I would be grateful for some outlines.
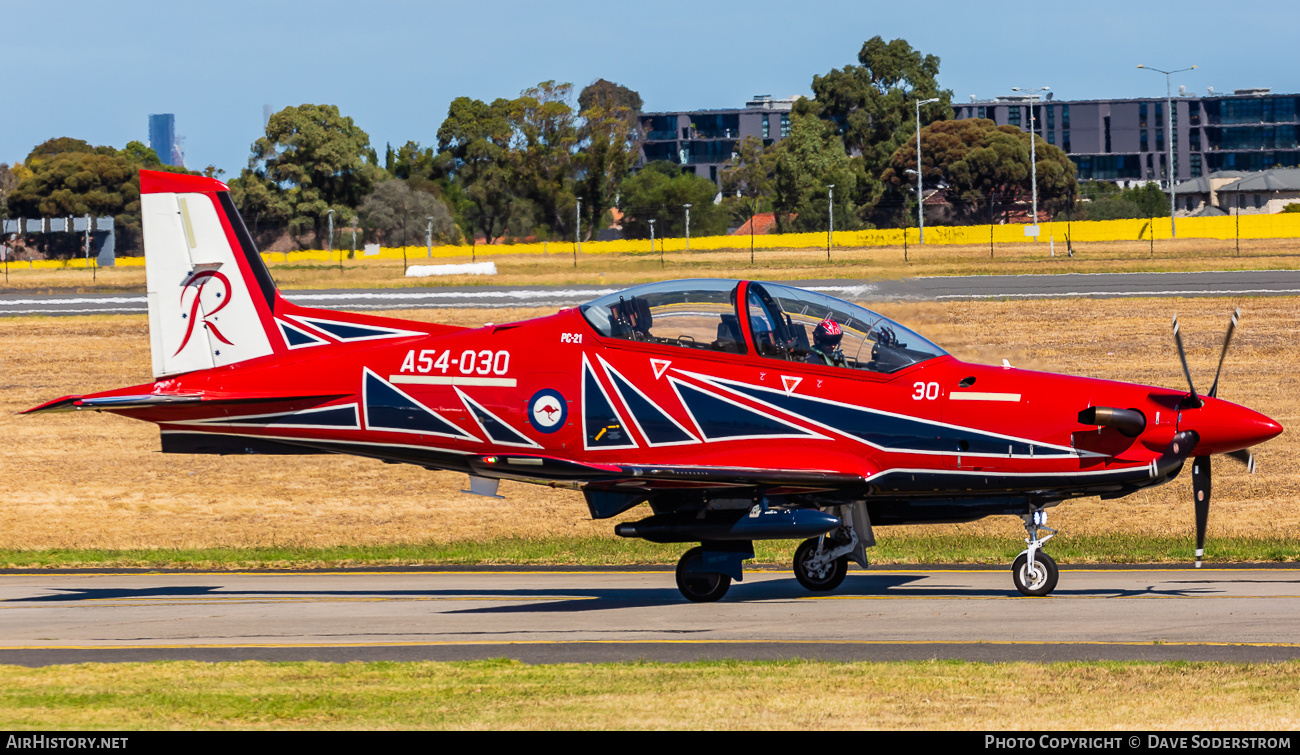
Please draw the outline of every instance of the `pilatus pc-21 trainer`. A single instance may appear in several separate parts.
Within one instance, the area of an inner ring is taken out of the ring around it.
[[[787,285],[731,280],[679,280],[643,285],[535,320],[465,328],[295,306],[281,297],[223,183],[208,178],[141,171],[141,189],[154,383],[47,402],[29,412],[104,410],[159,425],[163,452],[197,454],[351,454],[470,475],[472,491],[494,494],[500,478],[581,491],[594,518],[610,518],[645,503],[648,516],[616,526],[616,534],[663,543],[694,543],[677,565],[677,585],[690,601],[717,601],[742,574],[756,539],[805,539],[793,558],[796,577],[810,591],[832,591],[844,580],[849,559],[865,567],[875,525],[971,521],[994,514],[1021,517],[1029,544],[1011,566],[1014,585],[1026,595],[1047,595],[1057,584],[1059,569],[1042,547],[1052,535],[1045,512],[1066,499],[1089,496],[1116,498],[1174,479],[1191,457],[1199,564],[1211,491],[1211,456],[1224,454],[1254,467],[1249,447],[1279,435],[1283,427],[1260,413],[1216,398],[1219,374],[1205,395],[1193,388],[1176,322],[1173,331],[1190,389],[1178,390],[960,362],[914,331],[855,304]]]

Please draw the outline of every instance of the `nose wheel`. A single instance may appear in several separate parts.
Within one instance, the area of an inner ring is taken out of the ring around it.
[[[1014,560],[1011,568],[1014,585],[1021,594],[1028,596],[1041,597],[1049,594],[1056,588],[1059,577],[1059,570],[1055,560],[1041,549],[1046,541],[1055,535],[1057,531],[1046,526],[1046,512],[1040,508],[1023,517],[1024,525],[1027,533],[1026,542],[1029,547]],[[1049,533],[1044,537],[1039,537],[1040,530]]]
[[[1035,556],[1034,563],[1030,564],[1027,554],[1023,553],[1016,558],[1012,566],[1013,581],[1018,591],[1027,596],[1045,596],[1051,593],[1057,585],[1060,572],[1056,563],[1048,554],[1040,551]]]

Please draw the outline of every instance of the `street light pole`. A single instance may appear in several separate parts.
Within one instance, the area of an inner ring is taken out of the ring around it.
[[[923,191],[922,180],[922,173],[921,130],[919,110],[921,105],[939,102],[938,97],[929,99],[916,101],[917,161],[917,186],[919,241],[924,245]],[[906,237],[906,229],[903,233]]]
[[[750,197],[750,203],[751,215],[749,224],[751,247],[751,267],[754,265],[754,229],[756,209],[755,197]]]
[[[1198,68],[1194,65],[1188,68],[1166,71],[1161,70],[1139,64],[1136,68],[1149,70],[1165,74],[1167,87],[1167,127],[1168,167],[1167,165],[1171,207],[1171,238],[1176,237],[1176,223],[1175,219],[1176,203],[1175,189],[1176,169],[1174,162],[1173,147],[1174,137],[1172,113],[1173,115],[1170,74],[1183,72]]]
[[[335,211],[334,209],[327,210],[328,220],[328,235],[326,249],[328,258],[332,252],[333,219]],[[340,256],[340,273],[343,269],[342,253]]]
[[[831,260],[831,250],[833,243],[833,190],[835,185],[828,185],[828,244],[827,251],[829,263]]]
[[[1033,219],[1032,224],[1035,230],[1034,237],[1037,238],[1037,227],[1039,222],[1037,202],[1036,163],[1036,131],[1034,109],[1034,103],[1037,97],[1037,92],[1047,91],[1051,88],[1046,86],[1032,89],[1015,87],[1011,91],[1032,93],[1032,97],[1029,101],[1031,148],[1031,186]]]
[[[655,220],[651,219],[648,221],[650,229],[650,240],[651,252],[654,253],[654,226]],[[664,265],[663,255],[661,244],[661,269]]]
[[[685,211],[685,251],[689,254],[689,244],[690,236],[689,232],[690,228],[690,212],[691,204],[683,204]]]
[[[575,239],[574,266],[576,270],[577,264],[577,256],[580,251],[580,247],[581,241],[580,237],[581,229],[581,198],[576,199],[575,222]]]

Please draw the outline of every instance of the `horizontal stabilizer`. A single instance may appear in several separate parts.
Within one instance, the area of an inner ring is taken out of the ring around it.
[[[67,412],[87,410],[102,411],[113,411],[154,408],[173,405],[256,404],[307,400],[328,401],[342,398],[344,394],[282,395],[262,395],[252,394],[230,395],[207,394],[146,394],[99,396],[69,396],[54,400],[21,412],[27,414]]]
[[[54,400],[22,412],[24,414],[67,412],[83,410],[113,410],[143,408],[174,404],[192,404],[201,402],[203,397],[196,395],[143,394],[137,395],[94,397],[69,396]]]

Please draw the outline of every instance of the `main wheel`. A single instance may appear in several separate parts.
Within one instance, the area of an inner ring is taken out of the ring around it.
[[[842,583],[847,573],[848,563],[847,555],[841,556],[827,563],[817,565],[813,564],[821,538],[811,538],[802,543],[796,551],[793,562],[794,572],[800,584],[810,591],[821,592],[834,590]]]
[[[692,602],[713,602],[722,598],[728,590],[732,579],[727,575],[719,573],[705,573],[687,570],[688,565],[694,560],[697,567],[702,560],[703,549],[698,546],[687,551],[680,559],[676,569],[676,583],[682,595]]]
[[[1027,555],[1022,553],[1014,561],[1012,567],[1013,580],[1016,587],[1021,593],[1027,596],[1045,596],[1051,593],[1057,585],[1059,574],[1057,563],[1047,554],[1040,549],[1035,556],[1034,569],[1030,570]]]

